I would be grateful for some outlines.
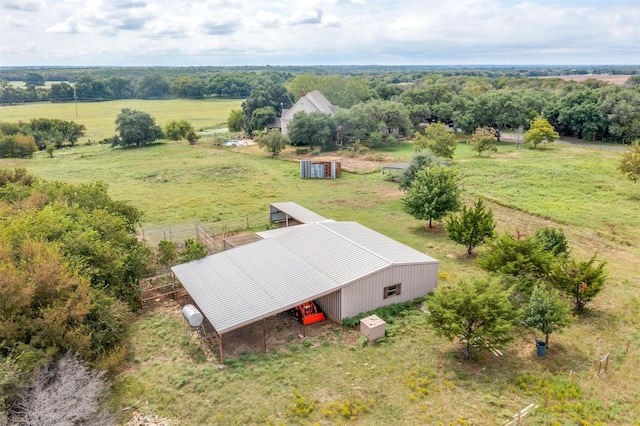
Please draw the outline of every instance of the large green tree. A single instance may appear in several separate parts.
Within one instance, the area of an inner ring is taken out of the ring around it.
[[[307,145],[312,151],[315,146],[323,148],[334,148],[335,123],[332,117],[326,114],[319,112],[315,112],[307,113],[302,111],[295,114],[293,119],[288,127],[288,136],[293,146],[302,146]]]
[[[29,74],[28,72],[24,78],[24,81],[26,85],[38,86],[44,86],[46,82],[44,77],[41,73],[30,72]]]
[[[495,137],[495,133],[494,129],[484,126],[476,129],[473,133],[471,139],[467,142],[472,146],[470,147],[480,155],[485,151],[490,152],[497,152],[497,148],[494,144]]]
[[[437,334],[450,340],[458,338],[464,343],[463,355],[472,360],[474,348],[498,349],[503,348],[513,337],[513,320],[516,316],[516,311],[510,299],[510,291],[506,289],[496,280],[480,279],[475,279],[470,281],[461,281],[453,285],[438,287],[433,294],[426,299],[425,306],[428,311],[427,320]]]
[[[459,123],[463,130],[471,132],[480,127],[487,126],[495,129],[498,141],[500,141],[501,132],[506,129],[516,129],[527,124],[529,117],[529,108],[523,100],[521,94],[513,90],[490,90],[474,98],[469,107],[463,114],[459,114]]]
[[[438,156],[449,159],[453,158],[457,143],[454,132],[452,132],[444,123],[434,123],[425,128],[424,134],[417,132],[414,135],[414,149],[417,151],[421,151],[425,149],[429,149]]]
[[[231,110],[227,122],[228,130],[231,132],[238,132],[242,131],[243,125],[243,118],[241,110]]]
[[[413,126],[409,117],[408,111],[402,103],[395,101],[388,101],[375,99],[367,102],[367,110],[370,114],[370,118],[378,124],[378,130],[385,134],[397,134],[402,136],[409,135]]]
[[[270,107],[277,117],[281,114],[283,108],[290,108],[292,104],[292,99],[290,95],[282,84],[272,83],[269,83],[259,86],[253,89],[250,96],[241,104],[244,123],[243,125],[245,132],[251,135],[257,130],[263,130],[267,123],[256,119],[254,111],[261,108],[266,108]]]
[[[596,90],[583,86],[571,87],[552,105],[545,110],[545,116],[562,135],[573,136],[583,139],[589,139],[594,140],[604,135],[607,128],[607,118],[603,110],[598,105],[598,99]]]
[[[115,121],[117,131],[120,137],[117,143],[124,146],[133,145],[139,146],[148,144],[164,137],[162,130],[156,123],[154,118],[148,113],[127,108],[121,110]]]
[[[559,331],[571,324],[572,320],[569,308],[564,300],[562,300],[558,290],[554,289],[548,290],[543,283],[538,283],[534,288],[527,304],[524,309],[520,323],[526,327],[536,329],[545,335],[545,341],[547,348],[549,344],[549,335]]]
[[[457,211],[460,206],[460,192],[456,182],[457,174],[454,169],[440,165],[434,165],[424,168],[416,173],[414,181],[402,199],[404,210],[419,220],[429,220],[429,227],[432,228],[432,221],[440,219],[450,212]]]
[[[555,130],[551,124],[544,118],[537,118],[532,124],[529,130],[525,133],[524,138],[525,142],[533,145],[534,149],[541,143],[552,143],[559,138],[559,134]]]
[[[295,100],[299,99],[302,90],[308,93],[314,90],[318,90],[333,104],[337,105],[341,108],[350,108],[358,103],[363,102],[371,98],[371,93],[367,81],[361,77],[349,77],[337,75],[323,76],[312,74],[298,74],[286,84],[287,90],[292,94]]]
[[[252,136],[258,132],[264,131],[269,123],[274,121],[277,115],[276,112],[272,106],[266,106],[253,110],[249,123],[251,130]]]
[[[105,101],[114,99],[114,94],[106,81],[100,79],[96,79],[88,75],[81,75],[74,84],[76,92],[77,99],[83,101]]]
[[[338,141],[342,146],[351,145],[359,141],[361,142],[367,140],[371,134],[378,130],[378,124],[373,118],[373,112],[371,107],[366,103],[360,103],[349,109],[343,108],[338,109],[334,115],[334,119],[337,129],[337,137]]]
[[[146,99],[157,99],[167,97],[170,92],[170,86],[166,79],[160,74],[144,75],[136,85],[135,92],[137,98]]]
[[[468,209],[466,205],[463,205],[460,215],[451,215],[446,222],[447,237],[452,240],[458,243],[466,246],[468,255],[472,254],[474,248],[493,235],[495,227],[492,210],[486,210],[482,199],[478,199],[474,206]]]

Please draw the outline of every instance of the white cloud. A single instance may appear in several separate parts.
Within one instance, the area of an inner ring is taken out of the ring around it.
[[[292,25],[320,24],[322,22],[322,18],[323,12],[319,9],[299,9],[294,15],[289,18],[288,23]]]
[[[362,63],[366,64],[545,63],[639,63],[640,27],[640,3],[635,0],[613,0],[606,2],[591,0],[557,2],[548,0],[459,0],[447,2],[440,0],[279,0],[106,0],[2,0],[3,45],[16,46],[16,53],[9,54],[6,48],[0,52],[0,63],[12,65],[57,64],[62,60],[78,65],[101,60],[103,65],[159,63],[188,65],[195,64],[274,64]],[[28,41],[38,47],[40,54],[19,53]],[[66,55],[65,50],[75,51],[76,55]],[[99,56],[96,52],[104,46],[105,50]],[[67,37],[82,32],[82,37]]]
[[[80,32],[80,26],[77,21],[73,18],[69,18],[61,23],[52,26],[46,29],[47,32],[56,33],[65,33],[74,34]]]

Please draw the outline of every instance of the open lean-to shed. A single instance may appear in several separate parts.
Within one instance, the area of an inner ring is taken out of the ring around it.
[[[382,306],[411,300],[431,292],[437,285],[438,261],[418,251],[355,222],[337,222],[328,221],[311,223],[259,233],[263,239],[246,245],[173,267],[174,272],[220,337],[224,334],[284,311],[313,299],[329,319],[339,322],[343,319]]]

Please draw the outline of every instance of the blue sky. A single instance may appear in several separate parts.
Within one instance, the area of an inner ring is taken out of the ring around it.
[[[0,65],[148,66],[319,65],[377,65],[578,64],[640,64],[640,0],[583,1],[541,0],[516,1],[484,0],[325,0],[319,1],[293,0],[0,0]]]

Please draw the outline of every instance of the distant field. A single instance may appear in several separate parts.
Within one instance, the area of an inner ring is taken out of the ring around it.
[[[596,74],[587,74],[585,75],[566,75],[543,77],[538,78],[546,78],[553,79],[555,78],[564,80],[581,82],[590,79],[595,79],[610,83],[617,85],[624,85],[631,75],[618,75]]]
[[[185,119],[191,122],[196,129],[211,127],[225,126],[231,109],[240,109],[242,100],[215,99],[195,100],[180,99],[160,100],[142,100],[131,99],[103,102],[77,103],[77,117],[75,103],[53,103],[47,102],[5,106],[0,106],[0,121],[27,121],[32,118],[56,118],[81,123],[85,125],[87,129],[85,137],[80,140],[81,144],[89,140],[96,141],[113,136],[115,132],[115,120],[122,108],[129,108],[144,111],[149,113],[156,119],[156,123],[162,126],[173,119]]]
[[[23,81],[10,81],[9,83],[13,86],[19,88],[24,88],[26,87],[26,83]],[[45,87],[51,87],[52,83],[53,84],[63,83],[60,81],[46,81],[45,83]]]

